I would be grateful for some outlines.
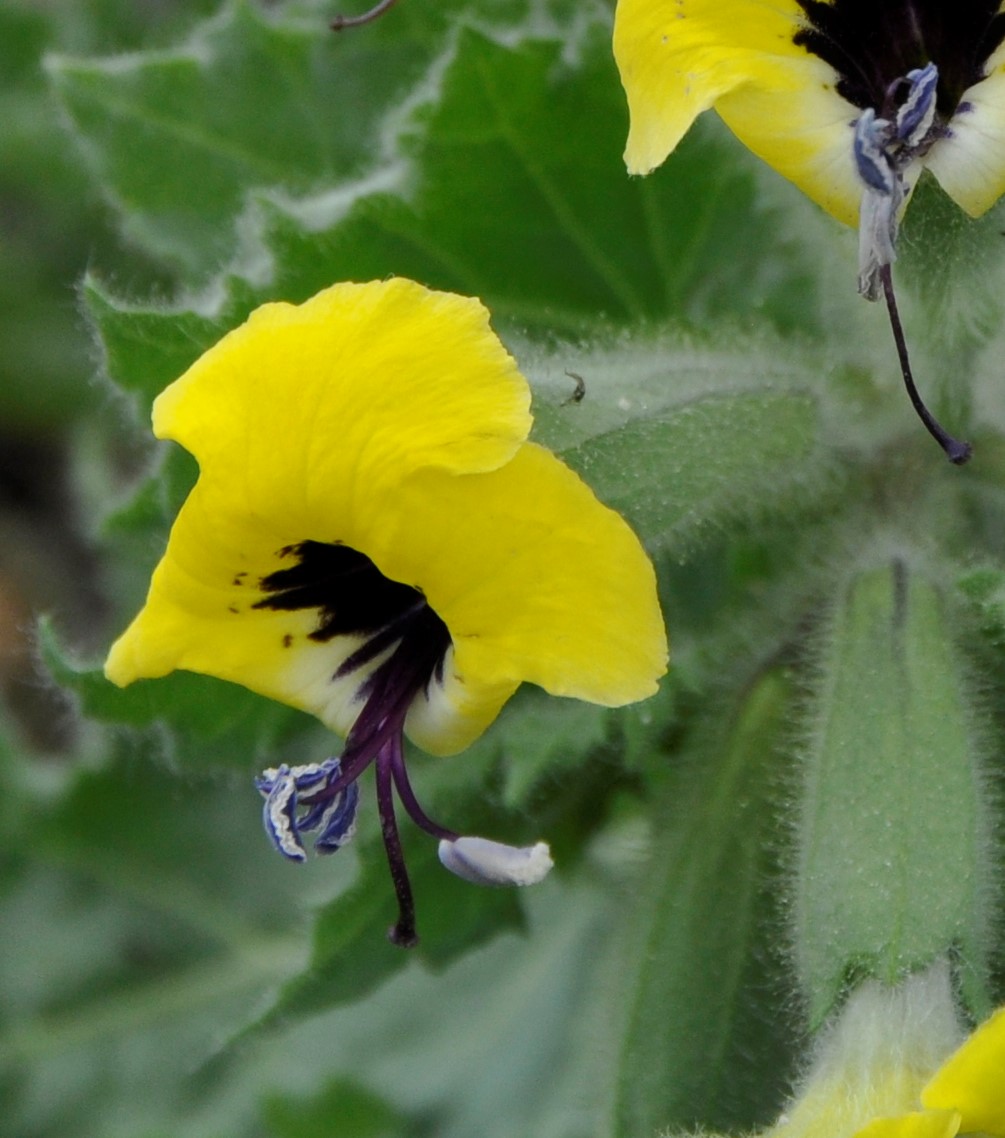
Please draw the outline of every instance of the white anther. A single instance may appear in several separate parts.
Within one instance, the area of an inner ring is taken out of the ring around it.
[[[439,857],[445,868],[472,884],[502,886],[510,885],[521,886],[536,884],[544,878],[553,866],[548,843],[540,842],[530,847],[514,847],[479,837],[465,836],[452,841],[444,839],[439,844]]]

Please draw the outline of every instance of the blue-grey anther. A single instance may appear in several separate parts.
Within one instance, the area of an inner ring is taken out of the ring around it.
[[[317,828],[320,832],[314,843],[314,850],[320,854],[334,853],[353,838],[355,833],[359,792],[358,786],[355,782],[350,784],[326,806],[317,823]]]
[[[902,145],[915,150],[925,144],[935,120],[938,79],[938,68],[930,62],[925,68],[912,70],[907,74],[906,79],[911,85],[910,93],[896,113],[896,135]]]
[[[874,109],[866,107],[854,127],[853,154],[857,173],[864,186],[860,209],[859,240],[859,292],[874,301],[883,294],[879,270],[895,261],[899,218],[908,190],[905,171],[931,145],[935,123],[938,69],[930,62],[925,68],[912,70],[896,86],[908,85],[908,93],[892,119],[878,117]]]
[[[894,192],[896,179],[894,166],[889,153],[889,145],[894,132],[891,122],[877,117],[873,108],[866,108],[855,125],[853,150],[858,176],[868,187],[888,197]]]
[[[305,856],[296,821],[297,791],[295,778],[287,765],[266,771],[261,779],[256,780],[256,785],[266,799],[263,809],[263,824],[269,837],[280,853],[292,860],[303,861]]]
[[[301,834],[320,831],[313,845],[317,853],[333,853],[352,838],[355,829],[359,790],[355,782],[349,783],[332,797],[317,805],[307,806],[302,803],[303,795],[333,784],[341,776],[341,763],[336,756],[322,762],[291,767],[285,764],[263,771],[262,776],[255,780],[256,786],[265,799],[263,810],[263,824],[270,839],[278,851],[291,860],[302,861],[306,858]]]

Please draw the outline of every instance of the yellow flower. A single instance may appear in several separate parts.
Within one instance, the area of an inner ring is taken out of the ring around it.
[[[947,968],[937,966],[891,990],[871,981],[854,993],[824,1041],[802,1093],[779,1121],[761,1138],[954,1138],[958,1135],[982,1134],[1005,1138],[1005,1008],[997,1012],[960,1045]]]
[[[953,463],[967,462],[972,448],[948,433],[929,412],[915,386],[895,300],[891,274],[901,213],[923,168],[928,168],[957,203],[974,217],[986,211],[1005,190],[1005,15],[998,0],[962,0],[958,3],[911,0],[618,0],[614,29],[614,51],[628,99],[631,123],[625,156],[629,172],[647,174],[668,156],[699,114],[713,106],[740,140],[841,222],[859,227],[859,291],[871,300],[886,299],[905,384],[919,417]]]
[[[891,119],[906,97],[908,74],[934,64],[938,74],[933,119],[902,174],[909,188],[925,165],[963,209],[977,217],[1005,191],[1005,17],[997,0],[965,0],[957,4],[891,0],[617,0],[614,47],[632,118],[625,158],[631,173],[647,174],[668,156],[700,113],[712,107],[743,142],[841,222],[856,224],[863,186],[853,153],[855,125],[865,110]]]
[[[543,842],[524,851],[453,833],[428,820],[411,792],[402,756],[402,733],[435,754],[458,752],[480,735],[524,679],[555,693],[615,707],[651,695],[666,664],[666,643],[651,564],[629,527],[552,454],[526,439],[531,425],[529,387],[491,329],[479,301],[431,291],[404,279],[330,287],[302,305],[267,304],[212,348],[156,400],[154,434],[182,443],[199,461],[200,477],[177,517],[142,611],[110,650],[105,674],[118,685],[183,669],[214,675],[314,714],[347,741],[342,755],[325,763],[271,769],[260,780],[267,829],[282,853],[301,861],[303,831],[318,830],[317,850],[334,850],[352,834],[359,773],[376,761],[378,806],[401,911],[392,939],[415,942],[413,905],[394,820],[392,789],[418,824],[440,838],[443,864],[471,880],[520,884],[539,879],[552,864]]]

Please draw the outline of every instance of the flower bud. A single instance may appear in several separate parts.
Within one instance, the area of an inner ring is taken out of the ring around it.
[[[896,555],[884,567],[849,574],[818,645],[816,691],[811,697],[798,827],[793,913],[797,964],[815,1023],[821,1020],[836,1001],[850,975],[873,976],[888,985],[950,951],[959,952],[972,1006],[982,1006],[990,906],[991,841],[986,788],[980,772],[980,733],[974,728],[979,714],[950,634],[954,626],[943,591],[920,566]]]

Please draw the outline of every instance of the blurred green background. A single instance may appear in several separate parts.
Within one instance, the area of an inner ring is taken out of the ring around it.
[[[61,700],[40,683],[28,645],[33,612],[51,612],[74,640],[95,647],[106,633],[107,603],[87,525],[88,495],[101,491],[85,481],[87,461],[77,462],[80,453],[99,448],[112,463],[129,464],[132,444],[121,429],[121,411],[95,381],[95,348],[77,303],[77,287],[89,265],[132,288],[161,287],[171,280],[135,247],[124,247],[114,213],[82,166],[43,71],[42,60],[48,52],[111,54],[169,41],[212,7],[210,3],[107,2],[37,3],[4,0],[0,10],[0,319],[3,353],[0,362],[0,593],[0,672],[13,734],[41,751],[61,750],[72,740],[74,728]]]

